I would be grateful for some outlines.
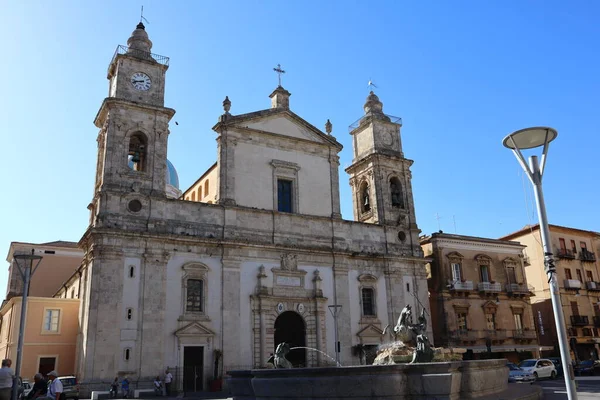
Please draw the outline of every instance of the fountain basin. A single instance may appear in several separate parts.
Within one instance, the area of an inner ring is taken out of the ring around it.
[[[462,361],[390,365],[285,369],[260,369],[229,372],[228,385],[234,400],[321,399],[339,400],[344,399],[386,399],[395,400],[414,399],[425,400],[442,399],[453,400],[482,397],[497,394],[507,390],[508,370],[505,359],[492,360]]]

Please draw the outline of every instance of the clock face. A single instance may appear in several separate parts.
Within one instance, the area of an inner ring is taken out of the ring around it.
[[[150,89],[151,85],[151,80],[149,76],[144,73],[140,72],[137,72],[133,74],[131,78],[131,82],[133,86],[136,90],[146,91]]]

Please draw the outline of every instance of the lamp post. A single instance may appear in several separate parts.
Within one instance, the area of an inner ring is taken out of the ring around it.
[[[333,305],[329,305],[328,307],[334,319],[334,324],[335,346],[335,355],[336,363],[338,366],[340,365],[339,360],[340,346],[338,334],[338,316],[340,311],[342,307],[342,305],[335,304]]]
[[[34,255],[34,249],[32,249],[30,254],[17,254],[13,256],[15,263],[24,282],[22,298],[19,332],[17,348],[17,354],[15,370],[15,376],[13,382],[12,400],[16,400],[18,393],[18,377],[19,379],[22,361],[25,324],[26,320],[27,302],[30,279],[33,274],[41,262],[42,256]]]
[[[516,131],[504,138],[503,145],[512,150],[519,163],[526,173],[533,186],[539,221],[542,244],[544,255],[544,263],[549,285],[562,363],[567,394],[569,400],[577,400],[577,395],[569,351],[562,307],[551,245],[549,228],[542,189],[542,180],[549,144],[553,140],[558,136],[557,131],[548,127],[533,127]],[[530,156],[528,166],[521,150],[537,148],[543,146],[542,156],[539,164],[537,156]]]

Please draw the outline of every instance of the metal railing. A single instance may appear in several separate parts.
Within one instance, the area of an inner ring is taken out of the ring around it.
[[[589,320],[588,316],[577,315],[573,315],[569,318],[571,319],[571,324],[574,326],[582,326],[589,325]]]
[[[365,118],[369,116],[370,115],[365,115],[357,120],[348,127],[349,133],[363,124],[363,119],[365,122],[369,120]],[[384,116],[386,121],[398,124],[402,127],[402,119],[401,117],[397,117],[385,114],[380,115]]]
[[[109,70],[115,59],[118,55],[123,55],[127,54],[137,58],[143,59],[161,64],[167,66],[169,65],[169,57],[164,56],[140,50],[136,49],[131,49],[126,46],[122,45],[118,45],[116,50],[109,64]]]
[[[507,284],[506,285],[506,291],[509,293],[525,293],[523,294],[533,293],[536,289],[531,285],[523,283],[509,283]]]
[[[576,257],[576,255],[574,251],[566,249],[560,249],[560,248],[556,250],[556,253],[557,257],[561,258],[570,259],[575,259]]]
[[[506,331],[502,330],[495,330],[487,329],[482,331],[482,336],[483,338],[487,338],[495,340],[502,340],[506,339],[507,335],[506,336]]]
[[[586,289],[590,291],[600,291],[600,282],[591,281],[587,281],[586,284]]]
[[[470,291],[474,290],[474,285],[472,281],[467,281],[461,282],[463,281],[459,281],[457,282],[450,282],[450,290],[455,290]]]
[[[513,331],[513,338],[520,339],[536,339],[537,337],[536,333],[534,330],[522,329],[517,329]]]
[[[453,331],[449,332],[449,335],[451,339],[458,341],[473,341],[478,339],[478,333],[479,332],[466,329],[460,329]]]
[[[595,253],[589,251],[584,249],[583,248],[579,254],[579,259],[582,261],[587,261],[592,262],[596,261]]]
[[[478,283],[478,290],[481,292],[500,292],[502,291],[502,287],[500,283],[483,282],[479,282],[481,283]]]

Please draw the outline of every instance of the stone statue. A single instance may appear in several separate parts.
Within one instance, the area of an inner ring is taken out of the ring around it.
[[[410,305],[407,305],[402,311],[395,327],[394,328],[394,332],[397,338],[405,344],[411,346],[415,347],[412,363],[419,362],[431,362],[433,358],[433,351],[430,346],[428,338],[425,333],[427,328],[427,321],[425,315],[425,309],[423,309],[416,324],[412,324],[412,310]]]
[[[267,363],[272,363],[275,368],[293,368],[291,362],[284,357],[290,352],[290,347],[288,343],[283,342],[278,345],[276,349],[275,354],[268,359]]]

